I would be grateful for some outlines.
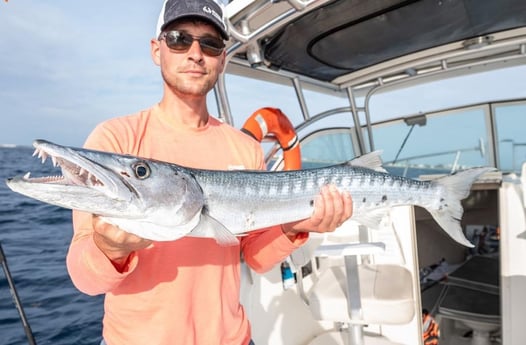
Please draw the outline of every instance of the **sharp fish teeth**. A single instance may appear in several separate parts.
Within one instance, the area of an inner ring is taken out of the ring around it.
[[[30,179],[30,172],[27,172],[24,176],[23,178],[26,179]]]
[[[56,167],[60,166],[59,165],[58,159],[54,156],[49,154],[43,150],[39,148],[36,148],[32,155],[33,157],[36,156],[41,159],[42,164],[44,164],[49,156],[50,158],[51,156],[53,166]]]
[[[87,182],[88,182],[93,186],[97,185],[97,180],[95,176],[93,174],[89,173],[88,172]]]
[[[39,150],[38,154],[38,158],[41,158],[42,164],[45,163],[46,159],[47,159],[48,155],[45,151]]]

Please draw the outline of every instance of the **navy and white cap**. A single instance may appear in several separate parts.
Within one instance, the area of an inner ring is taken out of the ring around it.
[[[224,18],[222,5],[213,0],[165,0],[158,20],[156,36],[158,37],[163,30],[170,24],[176,20],[186,17],[196,17],[204,20],[210,23],[216,27],[218,31],[225,40],[229,39],[227,28]]]

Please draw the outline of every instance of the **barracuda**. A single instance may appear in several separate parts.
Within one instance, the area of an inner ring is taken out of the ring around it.
[[[159,241],[170,241],[186,236],[213,237],[222,245],[237,243],[236,237],[250,231],[307,218],[313,212],[314,200],[323,185],[333,184],[341,190],[350,192],[353,199],[353,219],[368,226],[378,225],[383,215],[389,208],[401,205],[415,205],[427,209],[440,226],[456,241],[467,246],[472,246],[464,236],[460,224],[463,211],[460,200],[468,196],[472,184],[481,174],[494,169],[485,167],[469,169],[430,181],[420,181],[391,175],[382,170],[378,151],[359,157],[347,163],[323,168],[294,171],[266,172],[262,171],[216,171],[187,168],[174,164],[138,157],[62,146],[43,140],[35,140],[35,154],[45,162],[48,157],[63,171],[61,176],[31,178],[30,174],[7,179],[6,183],[13,191],[44,202],[66,208],[84,211],[102,216],[106,221],[141,237]]]

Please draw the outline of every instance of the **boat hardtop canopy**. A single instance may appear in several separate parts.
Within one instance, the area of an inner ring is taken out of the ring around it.
[[[416,76],[435,74],[439,72],[456,72],[462,68],[496,68],[491,63],[507,64],[524,64],[526,33],[526,3],[522,0],[422,0],[418,1],[386,0],[304,0],[275,1],[263,0],[233,0],[226,7],[231,39],[228,44],[229,63],[227,72],[268,80],[284,78],[297,78],[302,84],[340,91],[350,87],[359,90],[367,89]]]

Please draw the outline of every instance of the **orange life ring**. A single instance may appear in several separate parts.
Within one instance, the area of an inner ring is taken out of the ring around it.
[[[268,107],[257,109],[246,121],[241,130],[245,133],[251,136],[260,143],[267,134],[274,134],[283,151],[284,162],[285,162],[284,170],[297,170],[301,169],[301,156],[299,140],[293,125],[287,117],[280,109]]]

